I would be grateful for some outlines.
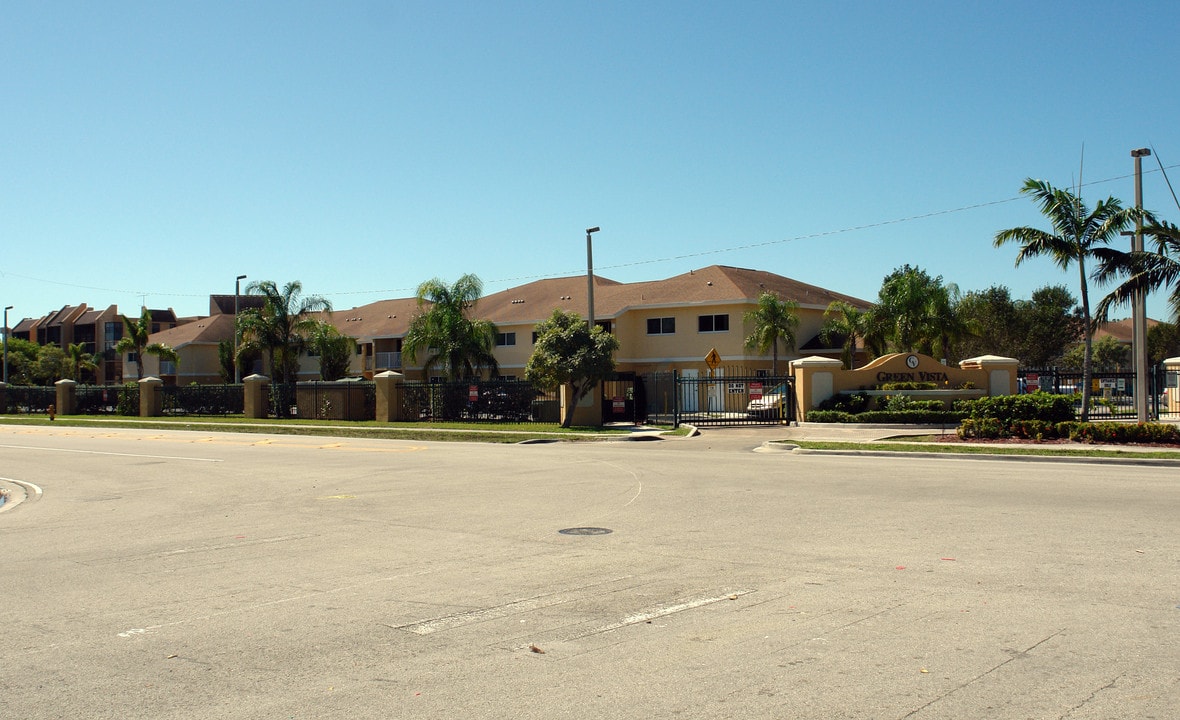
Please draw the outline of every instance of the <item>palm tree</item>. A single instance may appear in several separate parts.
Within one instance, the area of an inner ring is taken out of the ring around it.
[[[1122,207],[1120,201],[1112,197],[1099,201],[1091,213],[1080,197],[1067,190],[1056,188],[1044,181],[1029,178],[1020,191],[1033,198],[1052,225],[1051,231],[1028,227],[1018,227],[998,232],[993,243],[997,247],[1012,242],[1021,244],[1015,263],[1018,267],[1025,259],[1046,255],[1064,271],[1076,262],[1079,275],[1081,304],[1084,326],[1084,346],[1081,421],[1088,421],[1090,402],[1094,327],[1090,310],[1086,264],[1087,259],[1097,257],[1099,248],[1106,246],[1134,221],[1136,210]]]
[[[820,338],[825,343],[842,340],[841,360],[845,369],[853,370],[854,358],[858,338],[865,336],[867,316],[865,312],[847,302],[838,300],[830,303],[824,314],[825,321],[820,332]]]
[[[500,374],[493,352],[498,332],[495,325],[489,321],[471,318],[469,312],[482,296],[482,281],[474,274],[464,274],[452,286],[437,278],[424,282],[417,289],[418,312],[412,320],[402,347],[403,356],[411,362],[417,362],[420,353],[430,352],[422,367],[427,376],[436,368],[442,371],[451,379],[476,377],[482,368],[488,368],[493,376]]]
[[[1137,290],[1142,289],[1146,294],[1171,287],[1172,291],[1168,302],[1174,318],[1180,320],[1180,227],[1166,222],[1153,222],[1144,227],[1144,233],[1155,239],[1156,251],[1124,252],[1105,247],[1098,254],[1102,262],[1094,278],[1100,282],[1120,277],[1126,279],[1100,302],[1095,311],[1096,317],[1104,319],[1111,308],[1131,300]]]
[[[91,372],[98,368],[93,355],[85,351],[85,345],[81,343],[72,343],[68,345],[66,354],[72,378],[76,382],[80,382],[83,371]]]
[[[151,311],[144,307],[138,320],[133,321],[127,316],[122,316],[124,324],[124,335],[115,346],[116,353],[134,353],[137,371],[137,380],[143,380],[143,364],[142,359],[145,354],[152,354],[166,361],[178,362],[179,358],[176,352],[166,344],[149,342],[152,325]]]
[[[798,302],[780,299],[777,294],[765,290],[759,297],[757,308],[744,314],[744,321],[753,325],[753,332],[745,340],[745,347],[764,353],[770,351],[772,355],[772,376],[778,377],[778,347],[781,341],[789,352],[794,350],[797,341],[796,334],[799,325]]]
[[[924,270],[907,264],[891,272],[883,281],[876,304],[872,310],[872,331],[898,352],[920,352],[933,356],[935,344],[941,344],[945,353],[952,336],[963,334],[959,323],[954,319],[952,289],[943,284],[941,276],[932,277]]]
[[[332,310],[330,301],[318,295],[302,296],[302,284],[298,281],[289,282],[280,290],[272,280],[253,282],[247,286],[246,293],[264,296],[263,307],[249,308],[238,315],[237,322],[243,337],[236,360],[240,362],[244,355],[254,352],[264,353],[276,384],[295,382],[299,367],[299,355],[307,346],[309,334],[314,331],[318,322],[313,313]]]

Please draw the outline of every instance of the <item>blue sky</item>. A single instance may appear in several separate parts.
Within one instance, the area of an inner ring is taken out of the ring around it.
[[[1015,248],[992,248],[995,232],[1018,225],[1046,226],[1032,202],[1017,193],[1026,176],[1068,187],[1083,180],[1083,197],[1133,199],[1131,149],[1151,145],[1180,186],[1180,103],[1177,92],[1179,5],[1169,2],[1097,3],[789,2],[51,2],[0,3],[0,299],[13,317],[38,316],[67,304],[172,307],[181,315],[207,313],[209,293],[232,293],[234,276],[300,282],[341,309],[412,292],[425,279],[476,273],[491,293],[534,278],[585,273],[585,227],[595,226],[594,269],[620,282],[659,279],[711,264],[757,267],[872,301],[886,273],[909,262],[968,291],[1003,283],[1019,298],[1051,282],[1077,293],[1078,277],[1039,260],[1014,269]],[[1177,209],[1154,157],[1145,162],[1144,204],[1179,223]],[[1149,315],[1165,317],[1164,298],[1151,299]]]

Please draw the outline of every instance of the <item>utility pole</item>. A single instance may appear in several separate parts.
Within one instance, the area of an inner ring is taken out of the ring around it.
[[[1140,288],[1135,290],[1132,300],[1133,349],[1135,372],[1135,400],[1137,421],[1141,423],[1149,421],[1148,397],[1149,393],[1148,366],[1147,354],[1146,291]],[[1148,147],[1130,151],[1134,162],[1135,188],[1135,206],[1138,213],[1135,230],[1132,241],[1132,252],[1140,252],[1144,250],[1143,238],[1142,207],[1142,174],[1141,159],[1152,154]]]

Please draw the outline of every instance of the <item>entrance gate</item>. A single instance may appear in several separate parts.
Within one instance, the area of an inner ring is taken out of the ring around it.
[[[679,373],[657,373],[646,375],[640,379],[645,389],[645,418],[678,426],[682,423],[699,426],[740,425],[775,425],[791,423],[795,420],[795,397],[793,380],[789,378],[767,378],[743,372],[743,368],[718,368],[705,378],[695,371]]]

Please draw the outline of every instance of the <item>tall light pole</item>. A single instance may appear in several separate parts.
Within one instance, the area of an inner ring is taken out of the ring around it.
[[[240,336],[238,322],[240,287],[240,281],[248,277],[245,275],[239,275],[235,279],[234,331],[234,380],[235,384],[241,384],[241,373],[238,355]]]
[[[1135,289],[1132,301],[1132,324],[1133,336],[1132,340],[1135,370],[1135,398],[1137,421],[1142,423],[1148,421],[1148,373],[1147,352],[1146,293],[1143,288]],[[1134,160],[1135,188],[1135,206],[1138,213],[1131,251],[1140,252],[1144,250],[1143,238],[1142,207],[1142,176],[1141,159],[1151,155],[1151,150],[1147,148],[1131,150],[1131,155]]]
[[[8,311],[14,308],[13,306],[6,306],[3,311],[4,334],[3,337],[3,383],[7,384],[8,380],[7,351],[9,330],[8,323]]]
[[[586,229],[587,274],[588,298],[588,329],[591,333],[595,326],[594,303],[594,295],[592,251],[592,234],[600,231],[599,226]]]

